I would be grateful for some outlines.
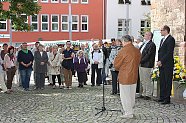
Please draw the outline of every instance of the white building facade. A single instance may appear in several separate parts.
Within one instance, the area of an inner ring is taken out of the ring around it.
[[[114,38],[121,38],[122,36],[127,34],[127,21],[126,21],[128,17],[129,23],[128,30],[129,28],[128,34],[134,36],[134,38],[138,38],[136,37],[140,36],[140,32],[144,30],[144,28],[149,28],[150,26],[150,25],[146,19],[147,17],[144,16],[149,13],[150,13],[151,8],[150,3],[151,5],[150,0],[129,0],[130,2],[129,6],[128,4],[129,10],[127,13],[127,5],[125,2],[125,0],[107,0],[106,4],[106,37],[107,39]],[[127,18],[127,14],[128,12],[128,16]]]

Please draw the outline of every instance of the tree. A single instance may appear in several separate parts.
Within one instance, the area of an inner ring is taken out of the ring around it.
[[[41,5],[40,7],[37,2],[34,2],[34,0],[1,0],[0,5],[0,19],[3,20],[11,19],[12,25],[15,30],[24,31],[30,31],[32,29],[30,24],[25,23],[27,20],[27,18],[23,18],[23,14],[27,16],[34,15],[34,14],[38,14],[41,9]],[[3,7],[5,4],[9,4],[9,8],[8,10],[4,10]]]

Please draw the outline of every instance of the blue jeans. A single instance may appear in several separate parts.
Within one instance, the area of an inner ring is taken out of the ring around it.
[[[30,80],[32,69],[30,68],[28,69],[20,70],[20,73],[22,86],[24,89],[28,89],[29,88]]]

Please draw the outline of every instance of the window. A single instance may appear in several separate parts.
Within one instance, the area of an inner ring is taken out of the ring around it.
[[[81,18],[81,32],[88,32],[88,16],[86,15],[82,15]]]
[[[59,15],[52,15],[51,19],[51,23],[52,31],[59,31]]]
[[[0,20],[0,31],[7,31],[7,20],[1,19]]]
[[[32,15],[31,18],[31,24],[33,28],[33,31],[38,31],[38,15]]]
[[[70,1],[66,0],[61,0],[61,3],[68,3]]]
[[[41,0],[41,2],[48,2],[48,0]]]
[[[71,0],[71,3],[78,3],[80,1],[78,0]]]
[[[121,38],[122,36],[127,34],[127,23],[126,19],[118,19],[118,38]],[[128,25],[129,29],[128,27],[129,30],[128,31],[130,35],[130,29],[131,25],[130,27],[131,23],[131,21],[129,18],[129,27]]]
[[[48,15],[41,15],[41,30],[44,31],[49,31],[49,24],[48,17],[49,19]]]
[[[81,3],[84,4],[88,4],[88,0],[81,0]]]
[[[28,16],[26,14],[22,14],[21,17],[22,18],[25,20],[25,23],[28,23]]]
[[[72,15],[72,31],[75,32],[79,31],[78,25],[79,27],[79,20],[78,22],[79,18],[78,15]]]
[[[62,21],[61,30],[66,32],[69,31],[69,21],[68,17],[70,16],[66,15],[62,15],[61,20]]]
[[[59,0],[51,0],[51,3],[59,3]]]
[[[151,5],[151,0],[141,0],[141,5]]]
[[[127,4],[127,3],[131,4],[131,0],[118,0],[118,4]]]
[[[141,30],[140,28],[141,35],[145,35],[143,34],[147,31],[150,31],[150,23],[146,20],[141,20]]]

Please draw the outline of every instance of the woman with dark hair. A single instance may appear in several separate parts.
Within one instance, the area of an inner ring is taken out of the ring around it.
[[[7,89],[11,92],[12,92],[12,88],[11,90],[12,86],[12,82],[16,71],[16,56],[14,52],[14,48],[15,47],[11,46],[9,47],[8,48],[8,53],[5,55],[4,60],[4,65],[7,75]]]

